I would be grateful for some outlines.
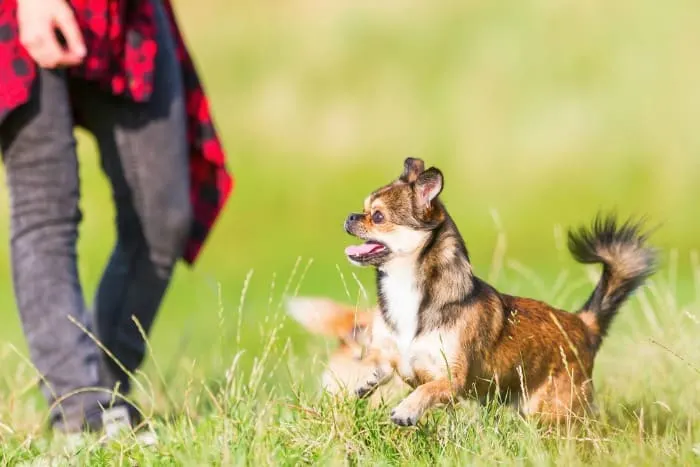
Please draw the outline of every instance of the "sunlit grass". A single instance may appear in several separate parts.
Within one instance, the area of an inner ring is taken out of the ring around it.
[[[36,378],[28,364],[19,365],[16,374],[5,374],[5,397],[0,404],[1,460],[7,464],[36,460],[113,465],[191,464],[226,465],[255,463],[265,465],[309,463],[328,465],[367,464],[451,465],[509,463],[532,465],[685,465],[697,463],[700,452],[700,397],[700,354],[694,340],[700,330],[697,301],[677,302],[673,293],[676,285],[660,279],[651,281],[623,309],[599,355],[594,376],[601,416],[586,420],[579,428],[544,430],[519,417],[513,410],[493,404],[485,407],[466,400],[454,409],[434,409],[417,428],[402,429],[392,425],[387,414],[401,393],[378,407],[370,407],[363,401],[337,399],[321,392],[319,377],[328,354],[336,345],[300,332],[294,343],[282,330],[298,327],[281,312],[268,313],[254,332],[245,323],[246,315],[262,312],[261,307],[246,305],[252,273],[241,287],[237,307],[219,306],[217,332],[209,337],[209,349],[194,359],[181,357],[176,371],[162,373],[159,351],[152,356],[156,371],[137,374],[134,397],[144,406],[147,422],[158,433],[159,445],[152,447],[141,446],[130,433],[108,443],[98,436],[85,437],[81,450],[69,450],[64,440],[45,434],[45,408],[27,392]],[[575,306],[592,286],[591,277],[581,272],[560,271],[576,286],[575,297],[568,297],[563,287],[549,287],[548,300],[561,306]],[[511,280],[496,280],[498,287],[511,290],[510,283],[548,282],[519,265]],[[304,279],[300,266],[278,286],[293,293]],[[349,303],[355,295],[361,305],[366,304],[359,284],[346,281]],[[254,353],[248,339],[240,337],[253,332],[261,344]],[[274,293],[268,301],[271,308],[279,310]]]

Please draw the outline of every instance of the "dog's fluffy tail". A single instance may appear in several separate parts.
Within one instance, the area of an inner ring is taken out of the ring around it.
[[[295,297],[287,300],[286,307],[288,314],[311,333],[332,337],[336,337],[342,340],[355,339],[357,332],[364,332],[372,322],[373,315],[371,310],[360,309],[325,298],[311,297]]]
[[[646,245],[647,233],[642,231],[642,223],[629,220],[619,226],[614,215],[598,215],[590,228],[582,227],[577,230],[569,232],[568,241],[569,250],[577,261],[586,264],[599,263],[603,265],[602,275],[592,294],[579,312],[580,317],[588,327],[594,339],[595,347],[599,346],[617,312],[626,299],[656,270],[656,250]]]

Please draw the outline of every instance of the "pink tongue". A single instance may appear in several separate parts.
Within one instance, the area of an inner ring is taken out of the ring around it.
[[[381,244],[373,243],[363,243],[365,244],[348,246],[345,250],[345,254],[351,256],[360,256],[365,255],[384,248]]]

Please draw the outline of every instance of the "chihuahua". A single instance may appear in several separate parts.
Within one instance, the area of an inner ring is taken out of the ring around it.
[[[422,159],[407,158],[399,179],[371,193],[365,200],[363,212],[350,214],[345,223],[345,231],[365,242],[345,249],[346,256],[354,265],[375,267],[379,312],[373,315],[370,344],[364,361],[374,369],[356,388],[357,397],[366,397],[397,375],[414,390],[391,411],[391,421],[400,426],[414,426],[428,409],[453,402],[458,397],[472,395],[482,402],[493,397],[517,408],[524,416],[535,416],[546,422],[561,422],[572,416],[578,417],[594,409],[592,375],[595,356],[621,304],[655,271],[656,251],[647,245],[641,223],[629,221],[619,225],[614,216],[597,216],[590,229],[584,228],[569,232],[568,248],[578,262],[602,264],[602,275],[592,294],[577,313],[568,313],[536,300],[503,294],[475,275],[464,240],[439,197],[443,189],[444,176],[436,167],[425,169]]]

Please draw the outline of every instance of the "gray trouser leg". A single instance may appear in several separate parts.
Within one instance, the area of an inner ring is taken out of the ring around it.
[[[148,332],[167,288],[176,262],[181,255],[192,224],[192,215],[189,197],[189,175],[186,118],[182,78],[173,43],[160,2],[154,2],[159,23],[159,49],[156,59],[154,94],[147,104],[138,104],[103,93],[91,86],[74,85],[78,109],[88,129],[96,136],[100,150],[103,168],[112,185],[116,210],[117,242],[98,289],[95,301],[96,324],[100,340],[130,373],[139,367],[145,355],[145,343],[134,319]],[[112,359],[107,358],[106,363],[113,383],[119,382],[125,393],[129,387],[129,378]]]
[[[90,329],[91,325],[85,306],[76,263],[77,228],[80,221],[78,167],[66,78],[63,72],[41,70],[38,75],[31,101],[10,114],[0,128],[0,136],[10,199],[11,225],[11,255],[14,291],[32,361],[43,376],[42,389],[49,402],[53,403],[77,390],[98,385],[98,348],[90,338],[72,322],[70,318]],[[56,417],[62,413],[79,425],[68,428],[77,429],[82,422],[82,412],[110,399],[108,393],[84,392],[65,400],[63,406],[57,405],[52,415]]]
[[[118,240],[99,287],[95,307],[98,338],[130,372],[135,370],[145,358],[145,344],[131,316],[138,320],[146,331],[150,329],[191,226],[192,215],[189,197],[189,172],[182,82],[173,44],[160,2],[154,1],[158,14],[160,35],[153,97],[148,103],[139,104],[107,94],[89,83],[67,80],[62,72],[41,70],[30,102],[11,113],[0,128],[0,136],[11,202],[12,262],[15,293],[32,360],[45,379],[44,391],[50,403],[81,388],[95,386],[112,387],[116,380],[128,387],[128,378],[109,358],[106,375],[98,376],[99,349],[67,316],[72,317],[90,330],[91,324],[85,306],[76,264],[77,228],[80,220],[78,171],[70,100],[98,140],[104,170],[112,185],[117,214]],[[89,392],[70,397],[62,406],[67,419],[60,421],[62,429],[78,429],[83,422],[83,413],[109,401],[111,396],[103,392]]]

